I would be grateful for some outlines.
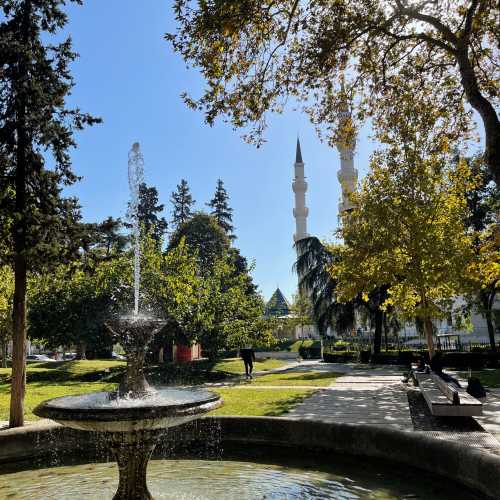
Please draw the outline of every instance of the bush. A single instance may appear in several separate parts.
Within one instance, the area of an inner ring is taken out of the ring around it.
[[[321,357],[321,346],[317,347],[316,346],[313,346],[309,347],[300,347],[298,352],[300,356],[304,359],[320,359]]]
[[[443,354],[443,363],[444,367],[453,368],[465,369],[469,368],[474,369],[482,369],[488,364],[494,363],[498,361],[498,353],[470,352],[448,352]]]
[[[357,360],[358,353],[354,351],[331,351],[323,353],[323,361],[329,363],[342,363],[353,362]]]

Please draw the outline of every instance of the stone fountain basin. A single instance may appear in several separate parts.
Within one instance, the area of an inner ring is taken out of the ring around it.
[[[43,402],[34,409],[34,414],[42,418],[48,418],[68,427],[79,430],[99,432],[118,432],[123,433],[148,430],[163,429],[176,426],[195,419],[204,414],[222,405],[222,401],[219,395],[210,391],[195,389],[179,389],[169,388],[155,391],[143,398],[116,398],[114,393],[106,392],[99,392],[76,396],[59,397]]]

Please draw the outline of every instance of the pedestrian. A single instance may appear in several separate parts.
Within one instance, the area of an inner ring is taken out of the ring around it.
[[[240,349],[240,355],[244,363],[245,369],[246,379],[252,379],[253,363],[255,360],[255,355],[254,351],[250,345]]]

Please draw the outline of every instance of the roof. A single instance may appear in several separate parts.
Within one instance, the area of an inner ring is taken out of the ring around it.
[[[278,287],[271,298],[267,303],[265,309],[265,316],[274,316],[272,317],[288,316],[290,313],[290,305],[285,297]]]
[[[297,138],[296,151],[296,158],[295,162],[298,163],[303,163],[300,144],[299,138]]]

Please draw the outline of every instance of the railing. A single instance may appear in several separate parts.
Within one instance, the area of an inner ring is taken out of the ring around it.
[[[444,352],[464,352],[487,351],[491,350],[490,342],[483,342],[475,341],[465,342],[458,339],[451,340],[447,338],[443,339],[438,337],[438,339],[435,343],[436,350]],[[364,351],[372,349],[373,341],[368,339],[356,339],[350,338],[340,342],[343,344],[335,345],[338,341],[324,341],[324,349],[332,352],[339,351]],[[408,345],[391,338],[387,344],[387,351],[412,351],[427,350],[427,344],[424,342]],[[383,353],[386,349],[385,341],[382,341],[381,350]],[[500,341],[495,345],[500,352]]]

